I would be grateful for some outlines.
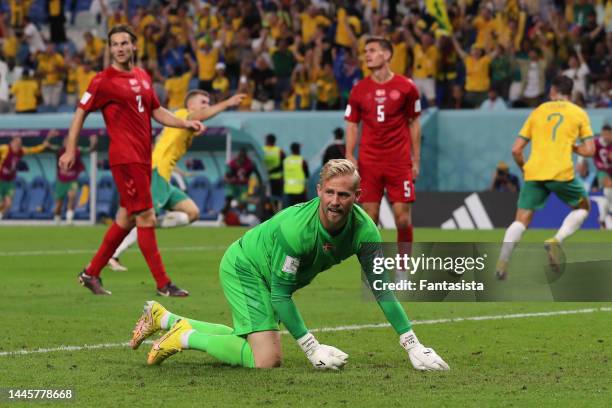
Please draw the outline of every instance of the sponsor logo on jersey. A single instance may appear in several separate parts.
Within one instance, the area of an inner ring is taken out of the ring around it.
[[[131,78],[129,79],[129,83],[131,86],[135,86],[139,84],[138,83],[137,79]]]
[[[380,105],[380,104],[384,104],[384,102],[385,102],[387,98],[385,97],[379,97],[375,98],[376,102]]]
[[[385,89],[377,89],[376,92],[376,96],[384,96],[386,93]]]
[[[401,95],[399,91],[397,90],[392,90],[390,93],[390,98],[393,100],[397,100],[399,99]]]
[[[289,256],[286,256],[282,270],[284,272],[291,274],[296,274],[300,264],[300,259]]]
[[[141,86],[132,86],[131,88],[133,92],[138,93],[142,92],[141,91]]]

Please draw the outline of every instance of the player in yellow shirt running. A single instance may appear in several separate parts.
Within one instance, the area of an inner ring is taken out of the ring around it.
[[[159,137],[153,151],[151,188],[155,211],[159,213],[162,209],[167,210],[164,216],[159,218],[158,226],[164,228],[176,227],[187,225],[199,219],[200,214],[197,206],[193,200],[184,192],[170,183],[171,175],[175,169],[179,160],[183,157],[191,145],[195,134],[191,130],[165,127]],[[231,107],[237,107],[247,95],[238,94],[210,107],[210,97],[206,91],[197,89],[189,91],[185,99],[184,108],[177,110],[175,116],[182,119],[204,121]],[[108,265],[112,270],[121,271],[128,269],[119,262],[119,255],[137,241],[136,227],[126,237],[109,260]]]
[[[512,153],[515,161],[524,174],[524,185],[520,192],[515,220],[506,231],[496,271],[497,279],[506,280],[508,262],[515,245],[531,222],[535,210],[543,208],[550,193],[554,193],[564,202],[572,208],[556,235],[545,243],[552,269],[558,271],[559,263],[560,243],[579,229],[590,211],[589,198],[582,184],[575,178],[572,152],[585,157],[593,157],[595,150],[592,131],[587,113],[582,109],[570,101],[574,81],[565,76],[558,76],[553,80],[550,92],[550,101],[542,104],[532,112],[523,126],[512,148]],[[529,142],[533,144],[528,162],[524,161],[523,151]]]

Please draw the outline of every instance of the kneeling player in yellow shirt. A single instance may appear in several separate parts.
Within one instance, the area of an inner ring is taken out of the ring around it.
[[[572,156],[572,152],[585,157],[593,157],[595,150],[592,131],[587,113],[582,109],[570,101],[573,85],[573,80],[565,76],[558,76],[553,80],[550,92],[550,101],[542,104],[532,112],[523,126],[512,149],[514,159],[523,172],[525,182],[518,199],[516,218],[506,231],[496,271],[498,279],[503,280],[507,278],[507,265],[514,247],[532,220],[534,211],[543,208],[550,193],[554,193],[564,202],[572,208],[556,235],[545,243],[551,267],[557,271],[559,267],[560,243],[579,229],[590,211],[589,198],[583,186],[575,177]],[[529,142],[532,142],[531,155],[525,164],[523,151]]]

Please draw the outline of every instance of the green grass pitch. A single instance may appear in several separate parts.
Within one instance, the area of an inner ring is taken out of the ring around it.
[[[76,275],[89,260],[102,238],[105,228],[0,227],[0,314],[3,328],[0,344],[0,388],[26,388],[75,389],[76,397],[64,406],[126,407],[130,406],[227,407],[255,406],[360,407],[460,407],[527,406],[550,407],[612,406],[612,315],[609,303],[404,303],[410,318],[417,321],[475,316],[487,316],[595,308],[592,312],[506,319],[456,321],[414,325],[421,342],[432,347],[452,366],[450,372],[424,373],[414,371],[391,328],[358,329],[317,333],[320,342],[334,345],[350,354],[349,364],[342,372],[316,372],[288,334],[283,336],[283,368],[272,370],[251,370],[220,365],[204,353],[185,350],[158,367],[146,366],[147,343],[136,351],[116,344],[127,342],[145,300],[156,299],[153,282],[138,249],[129,250],[121,260],[131,269],[123,273],[104,270],[104,285],[114,293],[109,297],[95,297],[77,284]],[[160,300],[167,308],[179,314],[207,321],[231,324],[231,317],[219,284],[217,268],[224,249],[244,231],[240,229],[186,228],[158,231],[157,235],[167,269],[175,282],[191,291],[190,298]],[[375,303],[362,300],[358,264],[354,258],[320,275],[312,285],[296,293],[296,302],[309,328],[315,328],[382,323],[386,320]],[[469,232],[420,229],[414,235],[421,241],[473,241],[498,242],[504,234],[502,230]],[[598,231],[579,231],[571,242],[612,242],[612,234]],[[17,354],[11,352],[74,346],[106,344],[110,347]],[[539,243],[551,235],[550,231],[528,231],[523,239]],[[383,232],[387,240],[394,241],[394,231]],[[1,400],[0,406],[21,405]]]

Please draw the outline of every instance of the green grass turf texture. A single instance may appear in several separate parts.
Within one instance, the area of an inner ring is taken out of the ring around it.
[[[316,372],[289,335],[283,335],[283,367],[275,370],[253,370],[223,366],[202,352],[186,351],[174,356],[158,367],[146,366],[147,343],[135,352],[126,347],[20,355],[0,356],[0,388],[72,388],[77,392],[73,402],[53,405],[110,407],[147,406],[213,407],[266,406],[392,407],[525,406],[551,407],[612,406],[612,313],[597,313],[484,321],[467,321],[414,327],[422,343],[434,348],[451,365],[451,372],[416,372],[412,367],[392,328],[385,328],[319,333],[319,342],[334,345],[350,354],[349,363],[342,372]],[[129,272],[103,271],[104,285],[114,293],[109,297],[96,297],[77,284],[76,275],[89,260],[102,238],[105,227],[4,227],[0,229],[0,313],[3,323],[0,352],[128,341],[145,299],[158,299],[172,312],[202,320],[231,325],[231,316],[220,288],[217,269],[223,250],[245,230],[237,228],[188,228],[156,231],[168,273],[175,282],[191,291],[189,299],[168,299],[155,296],[153,281],[137,248],[133,248],[121,257]],[[352,258],[319,276],[310,286],[297,292],[294,298],[309,328],[386,322],[376,303],[362,300],[358,263]],[[604,307],[611,303],[522,303],[404,303],[410,319],[417,320]],[[445,231],[419,228],[415,234],[418,241],[466,241],[499,242],[504,231]],[[612,234],[598,231],[579,231],[570,242],[612,242]],[[541,242],[552,235],[552,231],[527,231],[524,241]],[[395,231],[383,231],[386,241],[395,240]],[[31,251],[58,251],[53,253],[35,253]]]

